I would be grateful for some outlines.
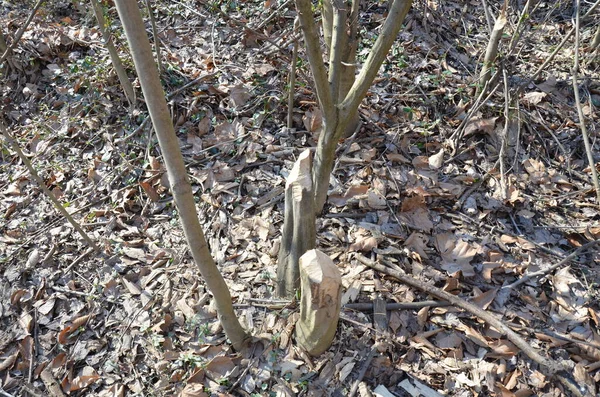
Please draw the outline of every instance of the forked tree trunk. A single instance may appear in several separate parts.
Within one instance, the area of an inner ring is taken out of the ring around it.
[[[366,94],[395,39],[402,26],[403,21],[411,5],[411,0],[395,0],[366,61],[348,92],[345,96],[339,96],[342,62],[342,55],[330,54],[330,64],[328,73],[323,61],[318,32],[312,11],[312,4],[310,0],[296,0],[296,5],[304,36],[308,59],[315,82],[315,87],[323,116],[323,125],[314,161],[313,174],[313,181],[315,192],[315,209],[319,214],[325,205],[330,175],[333,168],[335,151],[339,139],[346,133],[351,122],[356,119],[359,105]],[[345,39],[343,34],[336,35],[335,23],[336,15],[340,21],[344,19],[344,13],[341,5],[337,14],[334,2],[333,12],[331,46],[332,52],[344,50],[338,43],[343,43]],[[338,24],[340,30],[345,29],[345,25]]]
[[[310,0],[296,0],[297,13],[304,36],[308,59],[315,82],[316,92],[323,116],[323,125],[311,172],[308,152],[303,153],[302,161],[297,162],[288,180],[286,191],[285,217],[278,263],[277,293],[281,296],[291,296],[298,287],[299,279],[299,258],[308,250],[315,247],[314,226],[316,215],[321,212],[326,200],[330,175],[333,169],[335,152],[339,139],[347,132],[347,128],[357,117],[359,104],[365,96],[388,52],[394,42],[411,5],[411,0],[395,0],[366,61],[356,79],[351,85],[342,76],[354,66],[344,65],[346,61],[355,57],[355,50],[350,55],[344,52],[349,48],[356,48],[356,42],[349,43],[346,30],[347,24],[347,12],[345,4],[342,0],[334,0],[329,10],[325,6],[324,19],[331,19],[331,28],[325,28],[326,40],[330,48],[329,69],[324,65],[317,26],[312,11],[312,4]],[[352,23],[356,24],[356,15],[358,15],[358,4],[354,4],[350,13]],[[311,188],[314,202],[309,197]],[[312,214],[307,214],[313,208]]]
[[[346,4],[340,4],[335,0],[324,0],[322,10],[322,23],[325,43],[330,57],[337,51],[341,57],[339,89],[338,98],[345,98],[355,81],[356,67],[356,53],[358,46],[358,39],[357,35],[358,29],[358,13],[360,4],[360,0],[354,0],[349,8]],[[360,121],[358,112],[357,111],[349,122],[343,135],[345,137],[350,136],[357,128]],[[344,44],[332,50],[332,45],[335,45],[334,32],[341,33]],[[337,17],[340,22],[342,14],[347,14],[345,26],[338,24],[334,26]],[[335,62],[330,62],[331,66]]]
[[[148,37],[136,2],[131,0],[115,0],[116,6],[126,34],[142,89],[166,165],[170,186],[183,228],[194,259],[199,268],[208,288],[214,297],[219,318],[227,336],[236,350],[243,349],[249,337],[241,326],[233,309],[230,292],[211,255],[198,219],[194,199],[177,137],[175,133],[156,65],[154,62]]]

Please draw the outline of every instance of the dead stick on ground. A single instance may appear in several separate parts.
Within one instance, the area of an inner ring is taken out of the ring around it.
[[[539,271],[528,273],[524,275],[519,279],[511,284],[503,286],[500,290],[512,289],[519,285],[524,283],[532,278],[545,275],[564,265],[573,259],[578,255],[585,250],[594,246],[600,242],[600,240],[595,240],[584,245],[578,248],[566,257],[557,263]]]
[[[99,250],[98,246],[93,241],[62,205],[54,195],[48,188],[45,183],[33,167],[31,163],[21,150],[18,144],[6,128],[3,122],[0,121],[0,132],[10,144],[30,173],[32,177],[42,190],[48,197],[56,208],[79,233],[89,246],[93,248],[95,252]]]
[[[492,314],[475,305],[438,288],[415,279],[398,271],[390,269],[359,254],[355,256],[360,262],[380,272],[395,278],[401,282],[407,285],[428,293],[436,297],[450,302],[453,306],[461,308],[473,314],[493,327],[499,332],[504,335],[514,344],[519,348],[532,360],[539,364],[547,370],[548,374],[557,378],[562,385],[569,390],[572,395],[579,397],[583,397],[582,390],[567,369],[537,352],[527,341]]]
[[[375,344],[370,351],[362,366],[349,394],[348,393],[348,397],[352,397],[357,393],[358,389],[360,383],[364,377],[369,367],[371,362],[375,356],[377,352],[377,344]]]
[[[15,397],[14,395],[10,394],[2,389],[1,387],[0,389],[0,396],[7,397]]]
[[[386,311],[405,310],[410,310],[421,309],[425,307],[443,307],[450,306],[449,302],[441,301],[420,301],[416,302],[394,302],[386,304]],[[353,303],[347,304],[342,306],[342,309],[360,311],[373,311],[373,302],[364,302],[362,303]]]
[[[0,65],[9,56],[11,52],[20,40],[25,31],[31,22],[37,11],[40,7],[44,0],[39,0],[34,7],[30,14],[28,18],[17,33],[9,47],[5,50],[0,59]]]

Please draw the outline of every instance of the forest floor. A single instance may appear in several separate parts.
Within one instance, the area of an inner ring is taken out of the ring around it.
[[[507,29],[500,46],[507,78],[485,101],[476,101],[477,78],[489,36],[489,25],[479,1],[416,1],[398,38],[360,110],[362,126],[353,136],[340,142],[329,198],[317,224],[318,247],[332,258],[342,272],[344,306],[333,346],[319,357],[309,357],[294,345],[293,327],[299,311],[295,302],[279,302],[273,291],[282,220],[285,179],[301,150],[316,147],[321,120],[301,42],[293,128],[285,127],[295,12],[291,2],[153,1],[162,58],[162,79],[209,245],[231,291],[240,321],[257,340],[250,352],[234,353],[217,320],[212,299],[190,256],[169,191],[162,158],[136,79],[137,101],[131,108],[123,95],[92,12],[71,2],[47,2],[41,7],[2,70],[1,118],[52,192],[102,250],[92,254],[80,236],[52,206],[5,138],[1,143],[0,174],[0,396],[347,396],[356,383],[357,395],[436,396],[563,396],[565,388],[505,337],[472,314],[434,300],[426,294],[364,266],[365,257],[455,294],[494,314],[544,356],[565,366],[586,396],[596,395],[600,378],[600,258],[597,247],[582,250],[569,261],[561,263],[572,251],[600,237],[600,211],[581,132],[572,83],[574,35],[533,82],[527,80],[571,30],[573,10],[571,1],[540,1],[523,20],[523,32],[511,56],[506,54],[521,10],[509,7]],[[600,90],[598,52],[587,51],[600,17],[598,9],[581,26],[579,91],[585,122],[598,162]],[[386,11],[386,4],[370,2],[361,9],[359,61],[364,61]],[[34,6],[2,0],[0,4],[0,28],[9,43]],[[114,6],[104,5],[114,39],[132,79],[135,73]],[[447,143],[455,133],[461,133],[455,153]],[[518,285],[510,285],[536,270],[541,272]]]

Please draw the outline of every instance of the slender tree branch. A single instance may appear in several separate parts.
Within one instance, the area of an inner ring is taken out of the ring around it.
[[[323,62],[323,55],[319,43],[320,43],[319,36],[312,11],[312,4],[310,0],[297,0],[296,5],[299,19],[304,36],[308,59],[315,82],[315,89],[323,114],[325,124],[333,122],[335,115],[335,109],[328,83],[327,71]]]
[[[366,95],[368,90],[379,71],[379,69],[385,59],[401,28],[404,20],[412,4],[412,0],[394,0],[393,4],[376,41],[354,84],[340,106],[342,113],[341,118],[343,119],[357,110],[360,103]]]
[[[123,25],[143,92],[165,162],[170,186],[188,244],[194,259],[207,286],[214,298],[219,319],[227,336],[236,350],[246,348],[248,341],[248,336],[239,321],[233,308],[230,291],[212,257],[201,226],[198,219],[195,203],[178,139],[175,133],[157,68],[152,56],[152,51],[137,2],[128,0],[115,0],[117,10]]]
[[[5,51],[0,59],[0,63],[4,62],[11,52],[15,47],[20,40],[22,36],[40,7],[45,0],[39,0],[36,4],[25,22],[18,31],[9,47]]]
[[[480,92],[485,93],[485,89],[488,85],[488,83],[491,79],[492,75],[492,71],[497,57],[499,44],[502,37],[507,20],[506,13],[507,1],[505,0],[504,5],[499,14],[496,20],[488,42],[484,59],[483,66],[480,73],[478,85]]]
[[[12,147],[28,170],[34,180],[51,201],[58,212],[61,213],[82,237],[90,247],[92,247],[95,251],[99,251],[99,247],[95,243],[81,227],[79,224],[64,207],[46,185],[44,181],[39,175],[32,165],[28,158],[24,154],[15,140],[2,121],[0,121],[0,132]]]
[[[347,13],[343,0],[331,0],[332,2],[334,14],[333,21],[333,27],[331,44],[329,62],[329,85],[333,103],[337,104],[338,102],[342,64],[341,66],[342,57],[345,51],[346,42],[347,37],[345,29]]]
[[[136,101],[135,92],[120,58],[117,50],[115,47],[110,34],[107,29],[106,22],[101,4],[100,4],[99,0],[91,0],[92,7],[98,23],[99,29],[103,37],[105,44],[110,56],[113,67],[114,68],[130,106],[134,107]]]
[[[514,30],[511,40],[508,46],[509,49],[507,53],[510,54],[513,52],[521,36],[521,27],[524,21],[528,18],[529,12],[530,7],[533,0],[528,0],[520,14],[519,19],[517,25]]]
[[[160,40],[158,36],[158,31],[154,14],[151,5],[150,0],[145,0],[145,2],[151,23],[153,35],[155,51],[156,53],[156,58],[157,68],[161,74],[163,69],[162,64],[160,44]]]

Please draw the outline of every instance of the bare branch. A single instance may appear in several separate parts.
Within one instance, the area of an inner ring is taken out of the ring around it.
[[[320,43],[319,36],[312,11],[312,4],[310,0],[297,0],[296,5],[299,19],[304,36],[308,59],[315,82],[315,90],[323,112],[323,117],[326,124],[333,121],[335,117],[335,110],[329,87],[327,73],[323,60],[323,55],[319,43]]]
[[[39,0],[36,4],[25,22],[21,27],[14,38],[11,44],[4,52],[0,59],[0,63],[4,62],[11,52],[13,48],[17,45],[25,31],[31,22],[44,0]]]
[[[67,219],[67,220],[83,238],[90,247],[94,249],[94,251],[98,251],[99,247],[95,243],[69,213],[49,189],[43,179],[39,175],[29,160],[21,150],[19,146],[2,121],[0,121],[0,134],[2,134],[11,146],[28,170],[34,180],[50,200],[58,212]]]
[[[401,28],[404,20],[412,4],[412,0],[395,0],[386,19],[379,35],[358,77],[340,107],[342,111],[342,119],[353,113],[358,107],[365,96],[374,79],[378,73],[380,67],[385,59]]]
[[[331,0],[332,2],[334,14],[333,21],[333,27],[331,44],[329,62],[329,84],[333,103],[338,104],[339,91],[341,76],[341,66],[342,57],[345,51],[346,42],[347,36],[345,30],[346,25],[347,11],[342,0]]]

